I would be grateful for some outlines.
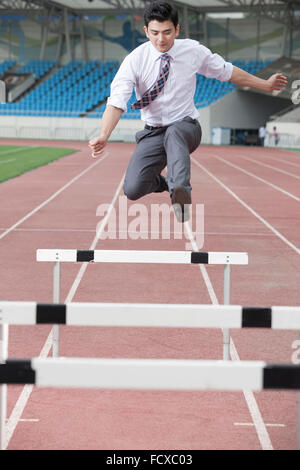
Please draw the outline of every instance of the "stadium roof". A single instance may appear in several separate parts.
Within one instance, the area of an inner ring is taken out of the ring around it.
[[[55,18],[64,19],[66,14],[77,17],[90,18],[96,15],[102,16],[111,15],[132,15],[138,17],[143,17],[145,6],[153,0],[25,0],[0,0],[0,11],[2,15],[9,14],[18,14],[25,15],[33,21],[48,25],[50,21],[53,25],[49,28],[55,32],[59,26],[55,25]],[[214,16],[240,16],[233,13],[251,13],[261,18],[265,17],[284,25],[290,30],[297,30],[300,26],[300,0],[167,0],[171,3],[177,6],[180,10],[183,9],[184,21],[188,21],[188,12],[195,12],[199,14],[214,14]],[[42,14],[46,18],[41,18]]]
[[[0,0],[0,9],[11,10],[24,10],[41,8],[46,7],[63,8],[80,13],[89,12],[115,12],[128,11],[140,13],[151,0],[26,0]],[[264,13],[272,11],[283,11],[287,8],[295,10],[300,10],[300,0],[168,0],[179,7],[186,6],[199,12],[215,12],[223,13],[228,12],[263,11]]]
[[[56,0],[56,3],[58,3],[73,9],[79,10],[84,9],[107,9],[105,8],[117,9],[144,8],[145,4],[150,3],[149,1],[141,0]],[[222,1],[216,0],[181,0],[173,1],[171,0],[170,3],[175,3],[178,5],[187,6],[196,8],[203,7],[226,7]]]
[[[236,11],[248,11],[252,9],[285,9],[288,5],[294,7],[292,8],[300,9],[300,0],[169,0],[170,2],[182,7],[186,6],[199,11],[217,12]],[[146,4],[151,2],[151,0],[59,0],[51,1],[49,2],[62,5],[73,10],[108,10],[106,9],[117,10],[144,9],[145,5]]]

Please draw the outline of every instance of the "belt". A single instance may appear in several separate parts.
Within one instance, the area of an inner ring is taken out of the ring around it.
[[[149,130],[153,130],[160,129],[168,127],[169,126],[151,126],[146,124],[145,127],[145,129]]]
[[[151,126],[147,124],[145,124],[145,129],[150,130],[164,129],[168,127],[170,126],[168,125],[172,125],[171,124],[164,126]],[[191,121],[189,122],[194,122],[194,123],[198,120],[188,117],[187,117],[182,120],[188,119]]]

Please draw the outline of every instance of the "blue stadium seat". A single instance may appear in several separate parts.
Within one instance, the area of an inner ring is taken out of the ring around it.
[[[5,115],[10,114],[44,116],[72,116],[77,117],[83,115],[92,118],[101,118],[105,109],[107,98],[110,92],[110,85],[120,65],[117,61],[108,61],[103,64],[99,61],[90,61],[85,64],[81,61],[74,60],[61,67],[47,79],[37,86],[17,103],[0,104],[0,114]],[[215,79],[210,79],[197,74],[196,89],[194,99],[195,107],[200,108],[208,106],[235,89],[235,85],[228,82],[221,82]],[[37,82],[57,64],[53,61],[46,61],[32,60],[22,67],[20,71],[29,71],[35,74]],[[254,73],[271,62],[238,60],[232,63],[237,66]],[[122,114],[121,119],[140,119],[140,111],[131,109],[130,104],[137,100],[134,90],[127,106],[127,112]],[[16,63],[12,61],[4,61],[0,66],[0,70],[8,70]]]

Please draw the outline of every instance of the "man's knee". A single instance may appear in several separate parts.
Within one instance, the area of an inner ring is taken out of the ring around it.
[[[136,200],[142,197],[141,191],[139,185],[137,184],[132,183],[130,184],[126,181],[125,181],[123,186],[123,190],[126,197],[130,200]]]

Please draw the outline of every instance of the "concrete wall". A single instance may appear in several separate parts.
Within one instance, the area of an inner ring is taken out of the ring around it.
[[[245,92],[240,90],[236,90],[214,103],[208,107],[199,109],[200,114],[199,121],[202,128],[202,144],[212,144],[212,129],[215,127],[225,127],[233,129],[258,129],[261,125],[265,125],[269,120],[271,115],[290,105],[290,101],[282,99],[252,92]]]
[[[260,125],[266,124],[272,114],[286,106],[281,99],[248,92],[236,91],[226,96],[210,106],[199,110],[200,114],[199,120],[202,130],[202,144],[212,144],[212,127],[227,127],[235,129],[258,129]],[[87,141],[93,137],[98,135],[102,119],[90,118],[35,117],[13,116],[0,116],[0,138],[17,138],[63,140],[74,140]],[[268,128],[271,135],[266,140],[266,145],[273,145],[271,134],[273,126],[277,125],[278,130],[281,135],[280,146],[300,148],[300,123],[268,122]],[[111,141],[135,142],[135,133],[144,127],[144,123],[140,120],[121,119],[111,136]]]
[[[265,125],[270,118],[270,116],[291,104],[290,101],[283,99],[252,92],[247,92],[239,90],[236,90],[211,105],[211,126],[216,127],[220,126],[229,127],[235,129],[258,129],[261,125]]]
[[[300,149],[300,123],[294,123],[277,121],[267,122],[267,133],[265,141],[265,146],[270,147],[276,147],[275,140],[273,134],[273,129],[275,126],[279,137],[279,141],[277,147],[289,148],[293,148]]]
[[[0,116],[0,138],[20,138],[64,140],[75,140],[86,141],[98,135],[101,124],[101,119],[93,118],[70,118],[48,117]],[[112,134],[110,140],[114,141],[135,142],[135,133],[144,127],[144,123],[140,120],[135,120],[121,119]],[[210,144],[211,140],[210,113],[210,108],[202,108],[199,120],[202,128],[202,143],[206,144]]]
[[[101,120],[94,118],[70,118],[48,117],[0,116],[0,138],[24,138],[41,139],[64,140],[74,140],[87,141],[93,137],[98,136],[100,127]],[[111,136],[111,140],[120,141],[134,141],[134,135],[136,131],[143,128],[143,122],[136,120],[129,120],[121,119]]]
[[[202,129],[202,141],[201,139],[202,144],[210,144],[211,142],[211,128],[212,130],[211,123],[211,107],[207,107],[199,109],[200,115],[198,119]]]

